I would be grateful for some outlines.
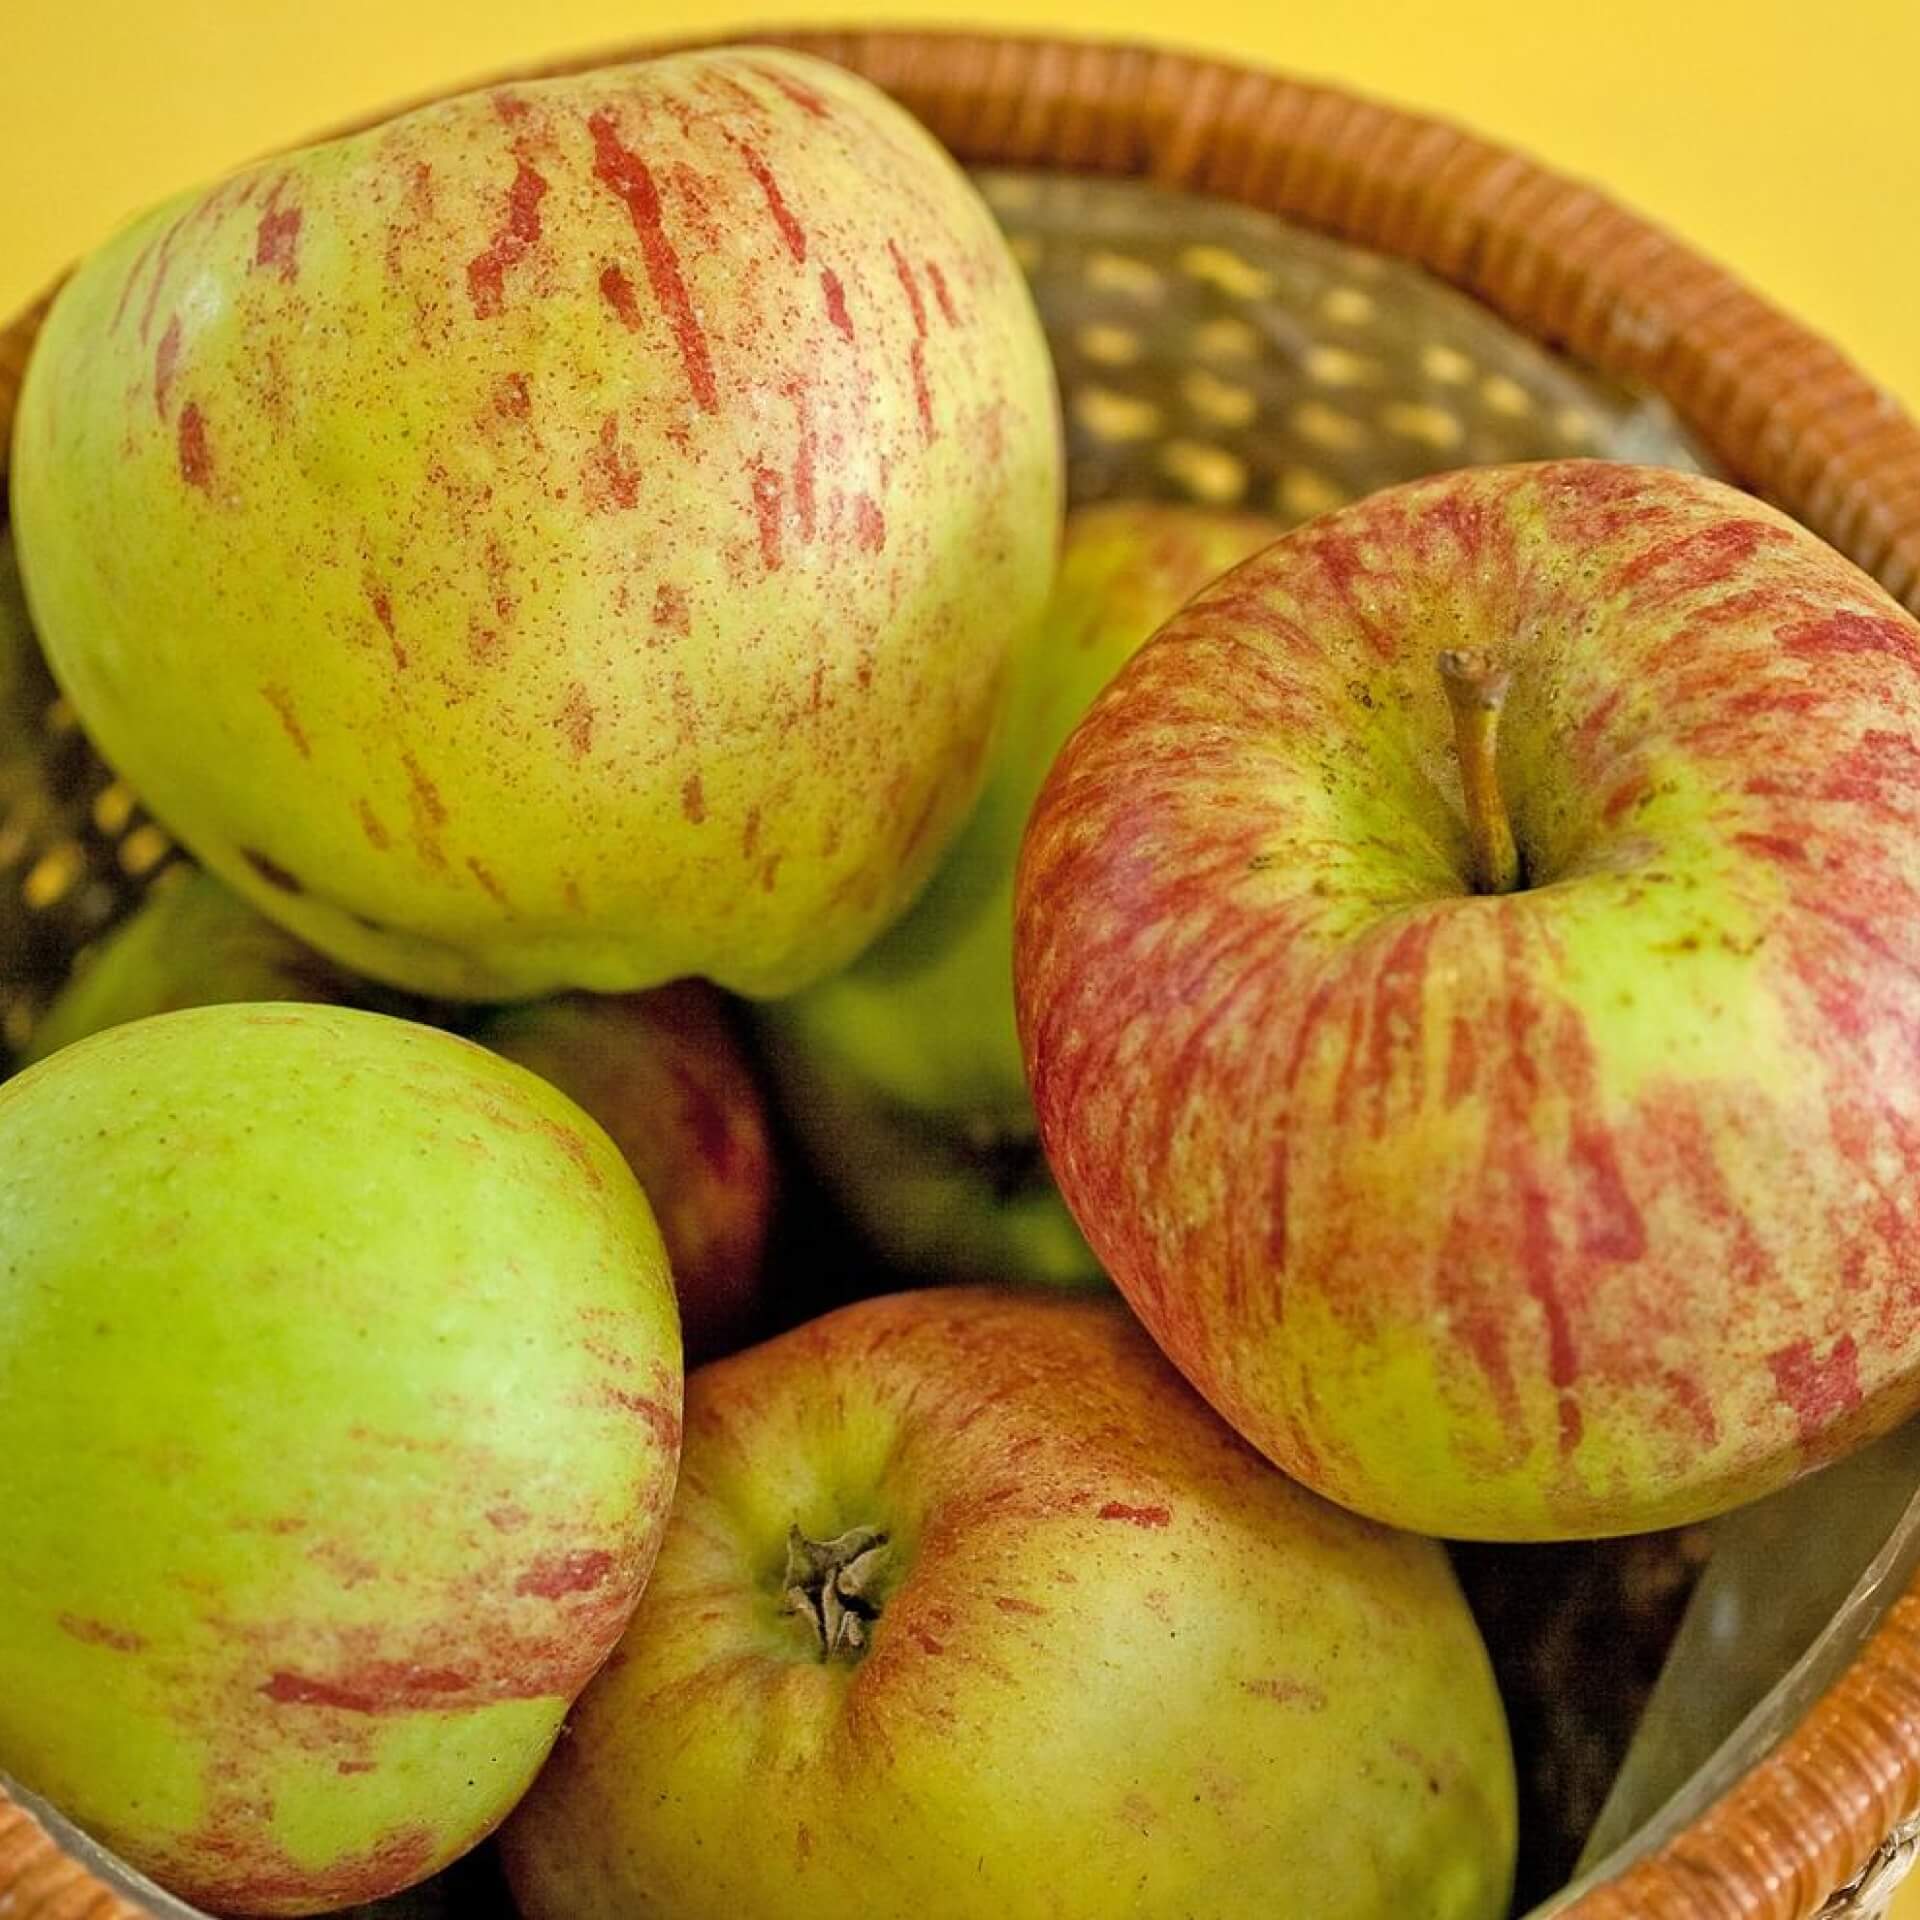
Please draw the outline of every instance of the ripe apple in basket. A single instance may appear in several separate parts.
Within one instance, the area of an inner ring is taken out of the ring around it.
[[[1177,1366],[1242,1433],[1303,1482],[1360,1511],[1435,1533],[1520,1538],[1603,1534],[1679,1523],[1762,1493],[1900,1421],[1920,1391],[1920,627],[1869,579],[1795,523],[1722,484],[1673,472],[1575,462],[1458,472],[1380,494],[1296,532],[1203,594],[1134,657],[1057,761],[1022,850],[1016,996],[1043,1137],[1062,1189],[1100,1259]]]
[[[700,981],[684,981],[639,994],[605,997],[572,993],[490,1016],[474,1033],[482,1044],[538,1074],[565,1093],[606,1129],[647,1193],[668,1252],[689,1364],[732,1350],[751,1337],[762,1298],[762,1260],[775,1198],[776,1170],[762,1094],[723,997]]]
[[[828,65],[772,50],[731,48],[471,94],[248,170],[143,217],[84,264],[58,296],[28,368],[14,447],[13,513],[30,604],[54,669],[103,752],[201,859],[271,916],[356,970],[438,997],[506,1000],[573,986],[623,991],[699,974],[753,995],[791,991],[845,963],[908,903],[979,788],[1013,639],[1040,610],[1056,555],[1062,459],[1053,373],[1025,283],[985,205],[931,137],[874,89]]]
[[[556,1736],[571,1700],[617,1641],[658,1546],[678,1455],[681,1356],[663,1250],[645,1199],[614,1147],[586,1116],[540,1080],[462,1039],[358,1010],[287,1004],[201,1008],[119,1026],[68,1048],[0,1086],[0,1503],[7,1556],[0,1586],[0,1765],[175,1893],[218,1912],[301,1914],[369,1899],[422,1878],[483,1836],[519,1797]]]
[[[859,1303],[690,1377],[684,1467],[660,1560],[627,1636],[570,1720],[569,1735],[501,1836],[508,1876],[526,1920],[724,1920],[817,1910],[850,1920],[1190,1920],[1312,1911],[1328,1920],[1410,1914],[1485,1920],[1504,1913],[1514,1845],[1513,1780],[1501,1707],[1480,1641],[1439,1546],[1343,1514],[1275,1472],[1191,1395],[1117,1300],[953,1287]]]
[[[605,1127],[645,1190],[668,1252],[687,1354],[692,1361],[730,1350],[747,1336],[760,1298],[761,1260],[774,1200],[775,1177],[763,1096],[720,994],[692,981],[625,996],[568,995],[487,1014],[474,1032],[483,1045],[541,1075]],[[184,870],[168,878],[55,999],[33,1034],[27,1059],[38,1059],[106,1027],[180,1008],[240,1001],[301,1001],[353,1005],[426,1016],[445,1013],[349,974],[264,917],[205,870]]]
[[[1041,623],[1016,656],[1007,721],[980,804],[913,910],[848,970],[763,1012],[762,1027],[790,1116],[812,1156],[871,1239],[900,1266],[926,1273],[991,1275],[1058,1283],[1097,1282],[1100,1271],[1054,1189],[1039,1145],[1013,1014],[1011,972],[1014,868],[1027,816],[1053,758],[1090,701],[1138,646],[1195,591],[1282,531],[1259,516],[1138,502],[1084,509],[1069,517],[1058,580]]]

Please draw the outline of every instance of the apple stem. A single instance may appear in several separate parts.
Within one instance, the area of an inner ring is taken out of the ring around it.
[[[1497,749],[1500,717],[1510,681],[1509,671],[1495,668],[1481,652],[1449,649],[1438,654],[1438,667],[1452,715],[1471,847],[1474,891],[1483,894],[1507,894],[1522,885],[1521,863],[1499,782]]]
[[[859,1525],[825,1542],[812,1541],[794,1524],[789,1530],[783,1586],[784,1611],[805,1616],[813,1630],[819,1656],[824,1660],[839,1656],[856,1659],[866,1646],[868,1625],[880,1615],[879,1585],[889,1566],[888,1536],[883,1530]]]

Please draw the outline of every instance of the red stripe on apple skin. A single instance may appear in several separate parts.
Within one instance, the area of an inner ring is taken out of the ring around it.
[[[593,1591],[603,1585],[616,1570],[615,1556],[606,1550],[596,1548],[579,1550],[535,1561],[515,1582],[514,1593],[553,1599],[576,1593]]]
[[[633,282],[617,263],[611,263],[603,269],[598,282],[603,299],[628,332],[637,332],[642,324]]]
[[[1375,971],[1367,1020],[1366,1080],[1374,1090],[1373,1134],[1378,1138],[1388,1127],[1387,1097],[1401,1069],[1405,1070],[1404,1099],[1416,1110],[1425,1103],[1426,1048],[1424,1034],[1428,959],[1438,925],[1433,918],[1424,915],[1409,922],[1386,948]]]
[[[618,415],[610,413],[603,418],[596,445],[586,455],[582,475],[582,495],[589,514],[632,510],[638,505],[641,473],[637,452],[622,441]]]
[[[1820,663],[1866,655],[1896,660],[1910,669],[1920,671],[1920,640],[1907,623],[1840,609],[1820,619],[1784,628],[1778,636],[1783,650],[1799,658]]]
[[[196,402],[189,401],[181,410],[177,428],[178,462],[181,477],[186,484],[204,492],[211,492],[214,468],[202,411]]]
[[[171,318],[156,350],[153,386],[153,395],[156,412],[163,421],[166,417],[168,393],[176,373],[182,335],[180,319],[177,314]]]
[[[426,1875],[447,1850],[444,1842],[423,1824],[395,1828],[365,1852],[347,1853],[318,1868],[296,1861],[274,1842],[257,1802],[235,1794],[232,1788],[216,1788],[209,1817],[180,1843],[198,1898],[218,1904],[223,1911],[257,1913],[310,1912],[323,1903],[328,1909],[360,1904],[408,1886]]]
[[[474,1683],[466,1675],[450,1670],[425,1669],[403,1664],[370,1663],[339,1676],[320,1677],[287,1670],[276,1671],[258,1692],[276,1704],[317,1707],[364,1715],[418,1711],[424,1707],[440,1708],[470,1691]]]
[[[749,143],[735,140],[735,144],[743,162],[754,179],[766,201],[769,213],[786,249],[796,263],[804,263],[808,253],[808,238],[786,202],[778,181],[761,153]]]
[[[926,359],[927,317],[924,301],[914,271],[896,240],[889,239],[888,248],[897,278],[906,298],[914,330],[910,353],[910,371],[923,440],[930,441],[938,437],[933,417]]]
[[[57,1624],[68,1636],[81,1642],[123,1653],[139,1653],[148,1646],[147,1637],[135,1631],[116,1627],[96,1619],[63,1612],[58,1617]]]
[[[680,1420],[659,1398],[608,1388],[606,1396],[609,1402],[639,1416],[652,1432],[658,1444],[669,1453],[677,1451],[681,1436]]]
[[[505,212],[487,247],[469,262],[465,274],[474,317],[485,320],[497,317],[503,305],[506,275],[539,243],[542,231],[541,204],[549,189],[544,176],[522,155],[516,154],[516,173],[508,190]]]
[[[820,278],[824,304],[830,322],[849,344],[855,339],[854,330],[846,302],[843,284],[840,278],[831,268],[822,267]]]
[[[1137,1506],[1111,1500],[1099,1509],[1097,1517],[1104,1521],[1120,1521],[1142,1528],[1163,1528],[1171,1524],[1172,1514],[1167,1507],[1159,1505]]]
[[[299,243],[304,215],[299,207],[278,205],[281,186],[277,185],[265,204],[257,224],[253,260],[254,269],[276,268],[284,282],[296,282],[299,276]]]
[[[140,342],[143,346],[147,343],[163,290],[170,274],[173,249],[182,228],[190,216],[183,213],[168,228],[159,243],[138,328]]]
[[[797,444],[792,475],[793,499],[800,540],[807,544],[814,540],[817,528],[816,465],[819,450],[817,432],[813,423],[808,389],[804,383],[796,381],[788,384],[787,396],[795,410],[797,425]]]
[[[783,483],[779,474],[763,462],[756,462],[749,469],[752,506],[757,528],[758,545],[762,566],[769,573],[778,571],[782,565]]]
[[[1815,1442],[1835,1418],[1857,1410],[1862,1400],[1855,1343],[1850,1334],[1838,1339],[1824,1359],[1816,1356],[1811,1340],[1802,1339],[1767,1357],[1783,1402],[1792,1408],[1806,1439]]]
[[[1636,611],[1643,613],[1738,578],[1763,547],[1783,548],[1792,544],[1793,536],[1786,528],[1756,519],[1731,519],[1709,526],[1693,528],[1650,547],[1618,568],[1612,583],[1632,591]]]
[[[1920,1354],[1920,1244],[1886,1172],[1920,1170],[1920,1130],[1885,1095],[1920,1048],[1920,875],[1905,855],[1920,824],[1920,710],[1881,656],[1920,659],[1920,639],[1861,577],[1744,498],[1606,469],[1576,468],[1549,489],[1529,474],[1483,475],[1479,512],[1425,511],[1441,482],[1386,497],[1286,543],[1286,590],[1264,586],[1258,562],[1211,592],[1129,667],[1055,767],[1022,856],[1018,968],[1023,1031],[1049,1151],[1096,1250],[1192,1380],[1276,1459],[1378,1512],[1384,1495],[1338,1422],[1303,1412],[1313,1361],[1285,1359],[1293,1301],[1309,1292],[1362,1349],[1385,1329],[1440,1325],[1510,1436],[1497,1459],[1461,1464],[1464,1509],[1516,1474],[1546,1486],[1550,1530],[1629,1526],[1776,1483],[1853,1431],[1839,1402],[1807,1425],[1765,1361],[1797,1309],[1780,1275],[1816,1264],[1851,1281],[1863,1404],[1915,1367]],[[1588,1010],[1564,996],[1552,895],[1479,903],[1473,937],[1433,910],[1342,904],[1340,862],[1284,852],[1314,803],[1286,784],[1288,742],[1337,784],[1383,722],[1352,711],[1352,661],[1418,644],[1392,615],[1396,555],[1465,553],[1492,604],[1525,587],[1556,637],[1610,598],[1630,633],[1611,672],[1574,660],[1556,709],[1586,824],[1556,829],[1583,859],[1609,824],[1634,837],[1635,889],[1675,921],[1674,956],[1708,951],[1784,1018],[1806,1071],[1762,1090],[1733,1040],[1724,1077],[1609,1090]],[[1671,849],[1674,755],[1691,755],[1715,811],[1687,832],[1720,848],[1759,937],[1721,935],[1710,857]],[[1605,538],[1643,544],[1568,588],[1515,565],[1530,512],[1583,559]],[[1601,1450],[1633,1427],[1647,1431],[1681,1489],[1607,1490]],[[1416,1123],[1448,1128],[1446,1158],[1410,1160],[1404,1193],[1349,1170]],[[1752,1171],[1774,1129],[1828,1155],[1827,1164],[1759,1177]],[[1319,894],[1285,887],[1288,859]],[[1677,905],[1706,882],[1694,923]],[[1514,1280],[1534,1311],[1511,1311]]]
[[[948,326],[957,326],[961,320],[945,276],[937,261],[929,257],[922,262],[935,295],[936,302]]]
[[[123,281],[117,304],[109,326],[109,331],[117,331],[125,314],[130,297],[158,243],[158,235],[152,237],[136,256]]]
[[[819,121],[831,118],[831,107],[824,96],[792,74],[766,63],[746,62],[747,68],[772,86],[807,115]]]
[[[647,161],[623,142],[612,113],[603,107],[588,117],[587,128],[594,146],[594,177],[626,207],[642,256],[650,287],[673,333],[690,392],[703,411],[717,411],[718,395],[708,336],[695,311],[682,274],[678,253],[666,234],[660,196]]]

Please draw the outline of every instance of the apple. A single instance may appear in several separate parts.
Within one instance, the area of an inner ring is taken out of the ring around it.
[[[626,997],[568,995],[501,1013],[482,1024],[475,1037],[555,1085],[604,1127],[626,1158],[651,1202],[669,1257],[689,1364],[734,1349],[748,1337],[761,1304],[762,1258],[775,1195],[775,1165],[761,1093],[721,996],[700,982],[689,981]]]
[[[1060,1916],[1235,1920],[1311,1903],[1315,1915],[1485,1920],[1504,1914],[1514,1845],[1513,1779],[1504,1721],[1485,1653],[1440,1547],[1342,1514],[1273,1471],[1191,1396],[1117,1300],[956,1287],[860,1302],[690,1377],[683,1473],[658,1566],[626,1637],[571,1718],[568,1737],[500,1836],[507,1875],[525,1920],[718,1920],[818,1909],[855,1920],[1054,1920]]]
[[[1920,626],[1864,575],[1790,520],[1723,484],[1680,473],[1584,462],[1461,471],[1380,493],[1291,535],[1190,604],[1116,678],[1059,759],[1030,825],[1018,879],[1017,1006],[1044,1140],[1065,1197],[1115,1281],[1179,1368],[1238,1430],[1292,1475],[1358,1511],[1425,1531],[1491,1538],[1593,1536],[1673,1525],[1760,1495],[1901,1421],[1920,1399],[1920,1079]]]
[[[57,298],[26,374],[13,457],[13,512],[30,604],[56,673],[104,754],[202,860],[269,915],[352,969],[440,998],[511,999],[572,987],[621,992],[698,974],[754,996],[793,991],[845,963],[909,903],[980,786],[1014,637],[1040,611],[1056,556],[1063,465],[1057,403],[1045,342],[1022,276],[984,203],[928,134],[869,85],[816,60],[753,48],[711,50],[467,95],[259,166],[151,212],[86,261]]]
[[[850,968],[798,996],[766,1006],[761,1023],[796,1131],[866,1235],[901,1267],[922,1273],[988,1275],[1068,1284],[1098,1282],[1101,1273],[1056,1193],[1040,1149],[1015,1026],[1011,979],[1014,868],[1026,819],[1052,759],[1091,700],[1132,653],[1200,587],[1281,533],[1278,524],[1255,516],[1180,506],[1135,503],[1084,508],[1069,518],[1059,577],[1041,624],[1016,656],[1007,726],[979,805],[915,908]]]
[[[178,1009],[241,1002],[289,1001],[337,1005],[384,999],[396,1012],[405,1004],[402,998],[352,976],[258,912],[207,871],[182,864],[165,874],[136,912],[110,933],[58,994],[34,1029],[23,1059],[29,1064],[106,1027]]]
[[[0,1514],[5,1514],[6,1578],[0,1582],[0,1765],[179,1896],[215,1911],[297,1915],[368,1900],[423,1878],[484,1836],[525,1790],[577,1693],[619,1639],[665,1524],[679,1443],[680,1351],[665,1258],[646,1200],[611,1142],[572,1104],[530,1074],[461,1039],[372,1013],[290,1004],[201,1008],[111,1028],[0,1084]]]
[[[555,1085],[602,1126],[619,1147],[648,1197],[669,1256],[687,1354],[696,1361],[742,1343],[758,1303],[760,1264],[774,1197],[774,1169],[761,1093],[719,994],[697,981],[628,996],[569,995],[485,1015],[472,1036]],[[181,868],[168,877],[56,998],[33,1033],[29,1062],[112,1025],[176,1009],[241,1001],[295,1001],[368,1006],[427,1017],[436,1011],[348,973],[263,916],[204,869]]]

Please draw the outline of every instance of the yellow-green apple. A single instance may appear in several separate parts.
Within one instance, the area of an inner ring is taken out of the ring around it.
[[[649,1199],[669,1257],[688,1356],[696,1361],[741,1343],[758,1302],[760,1262],[774,1196],[773,1160],[760,1090],[720,994],[690,980],[629,997],[569,995],[488,1015],[473,1036],[557,1086],[602,1126],[619,1146]],[[32,1035],[29,1062],[107,1027],[177,1009],[242,1001],[308,1001],[424,1016],[447,1013],[353,975],[269,920],[205,870],[181,869],[101,945],[93,960],[57,997]]]
[[[385,1003],[399,1011],[404,998],[346,971],[264,916],[207,871],[180,865],[162,879],[139,909],[108,936],[52,1002],[34,1029],[24,1057],[30,1064],[94,1032],[133,1020],[186,1008],[241,1002],[291,1001],[324,1004]]]
[[[668,1253],[689,1364],[731,1350],[749,1336],[760,1301],[762,1259],[775,1193],[775,1166],[760,1089],[721,996],[700,982],[689,981],[629,996],[568,995],[501,1013],[481,1025],[475,1038],[557,1086],[603,1126],[628,1161],[652,1205]]]
[[[70,1047],[0,1087],[0,1514],[5,1514],[6,1576],[0,1583],[0,1764],[176,1893],[219,1912],[307,1913],[374,1897],[424,1877],[487,1833],[526,1788],[578,1691],[619,1639],[665,1523],[678,1449],[681,1357],[665,1258],[644,1197],[612,1143],[572,1104],[533,1076],[462,1039],[364,1011],[287,1004],[201,1008],[119,1026]]]
[[[1117,1300],[953,1287],[859,1303],[690,1377],[684,1469],[657,1570],[621,1646],[574,1712],[568,1737],[501,1835],[508,1876],[527,1920],[713,1920],[823,1908],[851,1920],[1049,1920],[1127,1914],[1133,1920],[1232,1920],[1273,1912],[1277,1888],[1329,1920],[1407,1914],[1485,1920],[1504,1913],[1515,1833],[1507,1731],[1484,1651],[1440,1547],[1343,1514],[1275,1472],[1192,1396]]]
[[[1172,1359],[1242,1434],[1307,1484],[1363,1512],[1428,1531],[1495,1537],[1595,1536],[1686,1521],[1759,1494],[1901,1420],[1920,1398],[1920,732],[1920,627],[1868,578],[1786,517],[1705,478],[1595,462],[1465,471],[1382,493],[1294,533],[1199,597],[1132,660],[1068,744],[1034,813],[1019,872],[1016,996],[1042,1131],[1056,1175],[1095,1251]]]
[[[762,1028],[797,1132],[863,1230],[890,1259],[911,1270],[1068,1283],[1098,1281],[1099,1270],[1052,1185],[1038,1141],[1015,1025],[1011,979],[1013,877],[1022,831],[1051,761],[1087,706],[1123,662],[1193,593],[1282,531],[1277,524],[1254,516],[1172,505],[1128,504],[1085,508],[1069,518],[1059,577],[1042,622],[1016,654],[1007,722],[980,802],[922,898],[902,921],[846,971],[765,1011]]]
[[[460,97],[256,167],[150,213],[85,262],[57,299],[28,369],[16,436],[12,501],[29,599],[55,670],[105,754],[204,861],[272,916],[355,969],[440,997],[507,999],[573,986],[624,991],[699,973],[753,995],[792,991],[846,962],[909,902],[979,787],[1014,638],[1042,605],[1057,548],[1062,462],[1053,374],[1025,283],[982,201],[929,135],[867,84],[815,60],[752,48],[706,51]]]

